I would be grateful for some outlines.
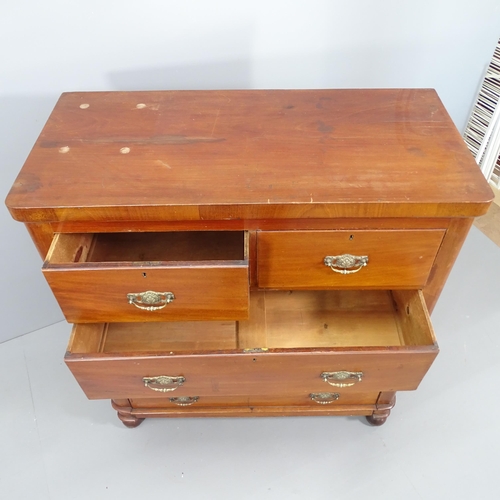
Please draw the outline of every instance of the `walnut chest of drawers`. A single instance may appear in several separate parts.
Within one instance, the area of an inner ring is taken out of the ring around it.
[[[396,392],[416,389],[439,351],[429,316],[475,216],[485,213],[493,195],[434,90],[276,90],[272,91],[194,91],[66,93],[59,100],[6,200],[12,216],[25,224],[44,260],[43,272],[67,320],[74,325],[64,360],[88,397],[110,399],[124,425],[134,427],[147,417],[333,415],[365,415],[372,424],[383,424],[394,404]]]

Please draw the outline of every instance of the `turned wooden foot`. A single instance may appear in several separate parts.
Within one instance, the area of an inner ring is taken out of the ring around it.
[[[389,416],[391,412],[391,410],[394,406],[396,401],[395,392],[381,392],[377,401],[376,408],[371,415],[366,416],[367,421],[374,426],[380,426],[384,424]]]
[[[141,424],[144,418],[139,418],[131,414],[132,408],[128,400],[112,400],[111,402],[112,406],[117,412],[118,417],[126,427],[130,428],[134,428]]]
[[[139,418],[129,414],[125,414],[121,413],[118,411],[117,413],[118,417],[126,427],[130,428],[134,428],[140,425],[144,419],[145,418]]]
[[[367,416],[366,415],[366,419],[371,425],[375,426],[379,426],[383,425],[386,421],[388,416],[388,414],[384,416],[374,413],[374,414]]]

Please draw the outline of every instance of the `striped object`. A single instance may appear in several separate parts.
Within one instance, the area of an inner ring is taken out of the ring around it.
[[[486,178],[500,187],[500,61],[500,40],[499,40],[484,79],[464,134],[464,139]]]

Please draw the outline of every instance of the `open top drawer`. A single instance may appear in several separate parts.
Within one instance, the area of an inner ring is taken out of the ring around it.
[[[438,353],[438,349],[423,299],[421,291],[320,291],[314,292],[263,291],[252,293],[249,321],[232,322],[135,323],[75,325],[65,361],[89,398],[127,398],[164,397],[174,391],[176,396],[269,395],[277,399],[333,391],[365,393],[416,389]]]
[[[56,234],[43,267],[43,272],[69,322],[112,322],[244,319],[248,317],[249,292],[248,287],[248,258],[246,233],[242,231],[220,232],[207,231],[201,232],[73,234]]]

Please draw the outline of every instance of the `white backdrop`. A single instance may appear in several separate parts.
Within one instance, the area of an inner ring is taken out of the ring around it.
[[[435,87],[457,126],[463,130],[482,77],[500,34],[500,2],[496,0],[424,0],[403,2],[399,0],[307,0],[274,0],[243,2],[224,0],[176,2],[169,0],[91,0],[71,2],[64,0],[3,2],[0,11],[0,185],[5,196],[58,97],[63,91],[96,90],[259,88],[415,87]],[[37,329],[62,319],[62,315],[39,271],[41,262],[22,225],[11,220],[6,208],[0,210],[2,229],[0,261],[2,282],[0,293],[1,315],[0,341]]]

